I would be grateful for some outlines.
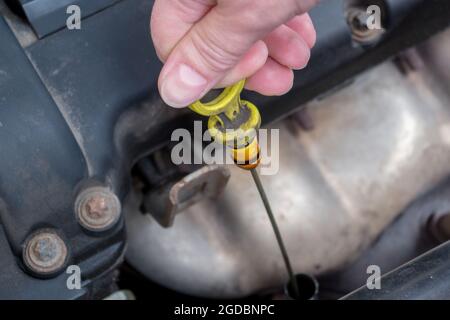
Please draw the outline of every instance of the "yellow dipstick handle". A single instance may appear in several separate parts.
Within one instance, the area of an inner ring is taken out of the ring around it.
[[[239,167],[249,170],[254,168],[260,163],[260,150],[257,138],[257,131],[260,127],[261,121],[259,110],[255,105],[248,101],[241,100],[240,95],[245,85],[245,80],[244,80],[224,89],[220,95],[211,101],[204,103],[198,100],[190,106],[190,109],[199,114],[205,116],[209,116],[208,125],[208,129],[211,136],[214,140],[227,146],[231,149],[232,158]]]
[[[245,85],[245,80],[241,80],[241,81],[231,86],[224,89],[220,95],[211,101],[206,103],[203,103],[199,100],[193,103],[190,107],[190,109],[199,114],[205,116],[210,116],[217,115],[221,113],[232,111],[237,111],[239,106],[241,103],[240,99],[240,95]]]

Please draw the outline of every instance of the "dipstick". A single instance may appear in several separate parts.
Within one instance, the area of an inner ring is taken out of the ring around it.
[[[290,261],[289,257],[287,252],[279,229],[276,220],[274,216],[268,199],[262,184],[258,173],[256,168],[250,170],[258,191],[260,195],[270,221],[278,243],[290,280],[292,284],[293,292],[295,296],[294,298],[299,298],[299,290]]]
[[[232,157],[237,166],[245,170],[250,170],[268,215],[284,260],[285,265],[289,276],[295,298],[300,298],[299,289],[279,229],[257,172],[256,168],[259,164],[261,155],[257,135],[253,134],[259,129],[261,122],[261,117],[258,109],[255,105],[248,101],[241,100],[240,95],[245,85],[245,79],[227,88],[217,97],[212,101],[204,103],[199,100],[191,105],[190,109],[199,114],[205,116],[209,116],[208,125],[208,129],[211,136],[214,140],[227,146],[232,150]]]

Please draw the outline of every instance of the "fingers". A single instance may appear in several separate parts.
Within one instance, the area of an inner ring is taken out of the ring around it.
[[[282,25],[268,35],[264,40],[268,48],[270,57],[271,57],[279,63],[291,69],[299,70],[306,66],[310,57],[310,48],[304,39],[296,32],[287,26],[286,25]]]
[[[313,23],[308,13],[303,15],[297,16],[292,19],[286,23],[287,26],[299,34],[301,37],[307,44],[309,48],[313,48],[315,44],[316,40],[316,31],[314,27]]]
[[[233,69],[256,42],[267,34],[266,25],[262,23],[258,24],[250,18],[244,20],[235,12],[230,15],[228,7],[220,8],[216,6],[205,16],[191,28],[189,32],[177,45],[170,55],[160,74],[159,85],[161,96],[166,103],[174,107],[184,107],[201,98]],[[240,74],[235,74],[236,79]]]
[[[257,72],[247,80],[246,84],[246,88],[250,90],[255,91],[268,96],[282,95],[288,92],[292,88],[294,76],[292,70],[287,67],[280,64],[271,58],[269,58],[264,66]]]
[[[260,69],[264,66],[267,60],[268,56],[268,49],[266,43],[261,40],[255,43],[251,48],[238,63],[234,68],[230,70],[227,74],[215,87],[220,88],[224,87],[229,86],[249,77],[256,73]]]
[[[194,24],[200,20],[217,2],[213,0],[156,0],[153,6],[151,18],[150,29],[152,38],[156,52],[161,61],[165,62],[173,49],[182,38],[187,34]]]
[[[316,39],[316,32],[312,22],[308,14],[303,14],[292,19],[272,32],[264,39],[269,50],[270,58],[261,70],[260,70],[247,80],[246,89],[255,91],[264,95],[283,95],[291,89],[293,84],[293,72],[289,69],[301,69],[305,67],[310,58],[310,49],[314,46]]]
[[[232,39],[229,34],[222,34],[221,18],[214,8],[204,18],[193,27],[190,31],[177,45],[166,62],[161,72],[158,83],[161,96],[166,103],[174,107],[184,107],[199,99],[205,94],[223,78],[229,70],[237,64],[241,58],[250,48],[252,44],[249,40],[244,38],[241,40]]]
[[[154,41],[160,43],[157,47],[157,53],[165,63],[158,81],[159,90],[164,101],[174,107],[184,107],[203,97],[209,90],[218,85],[228,85],[250,76],[249,88],[268,94],[281,94],[292,86],[292,68],[303,68],[309,59],[309,44],[312,40],[305,41],[299,33],[282,24],[292,20],[299,9],[298,3],[314,2],[314,0],[288,0],[291,6],[282,6],[279,2],[270,0],[260,0],[256,3],[237,0],[158,0],[153,12],[152,35]],[[303,22],[293,21],[294,26],[308,22],[304,17]],[[269,83],[256,83],[262,80]],[[173,25],[179,25],[174,30]],[[268,54],[272,58],[267,60]],[[278,78],[281,82],[275,83]]]

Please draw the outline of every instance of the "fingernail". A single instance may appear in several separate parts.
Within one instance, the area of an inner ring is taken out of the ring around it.
[[[299,46],[299,50],[298,50],[303,56],[303,61],[301,61],[300,65],[293,67],[293,70],[301,70],[307,67],[308,64],[311,58],[311,51],[307,44],[303,41],[299,41],[299,44],[302,43]]]
[[[180,64],[178,66],[174,67],[164,79],[161,85],[161,95],[166,104],[178,108],[185,107],[199,99],[206,88],[208,82],[204,77],[188,65]]]

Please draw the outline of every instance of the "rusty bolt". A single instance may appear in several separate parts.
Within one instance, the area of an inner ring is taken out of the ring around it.
[[[347,9],[347,22],[352,32],[352,36],[355,41],[362,44],[373,44],[377,42],[381,37],[385,31],[384,28],[371,30],[367,25],[367,20],[369,16],[364,8],[360,7],[351,7]]]
[[[121,205],[119,200],[116,195],[107,188],[103,187],[90,187],[81,192],[78,196],[75,202],[75,212],[78,220],[81,225],[88,230],[100,232],[111,228],[119,220],[121,209]]]
[[[49,275],[58,272],[65,264],[67,260],[68,251],[64,241],[60,237],[55,230],[49,229],[41,229],[30,236],[26,241],[23,253],[23,259],[26,266],[33,272],[43,275]]]

